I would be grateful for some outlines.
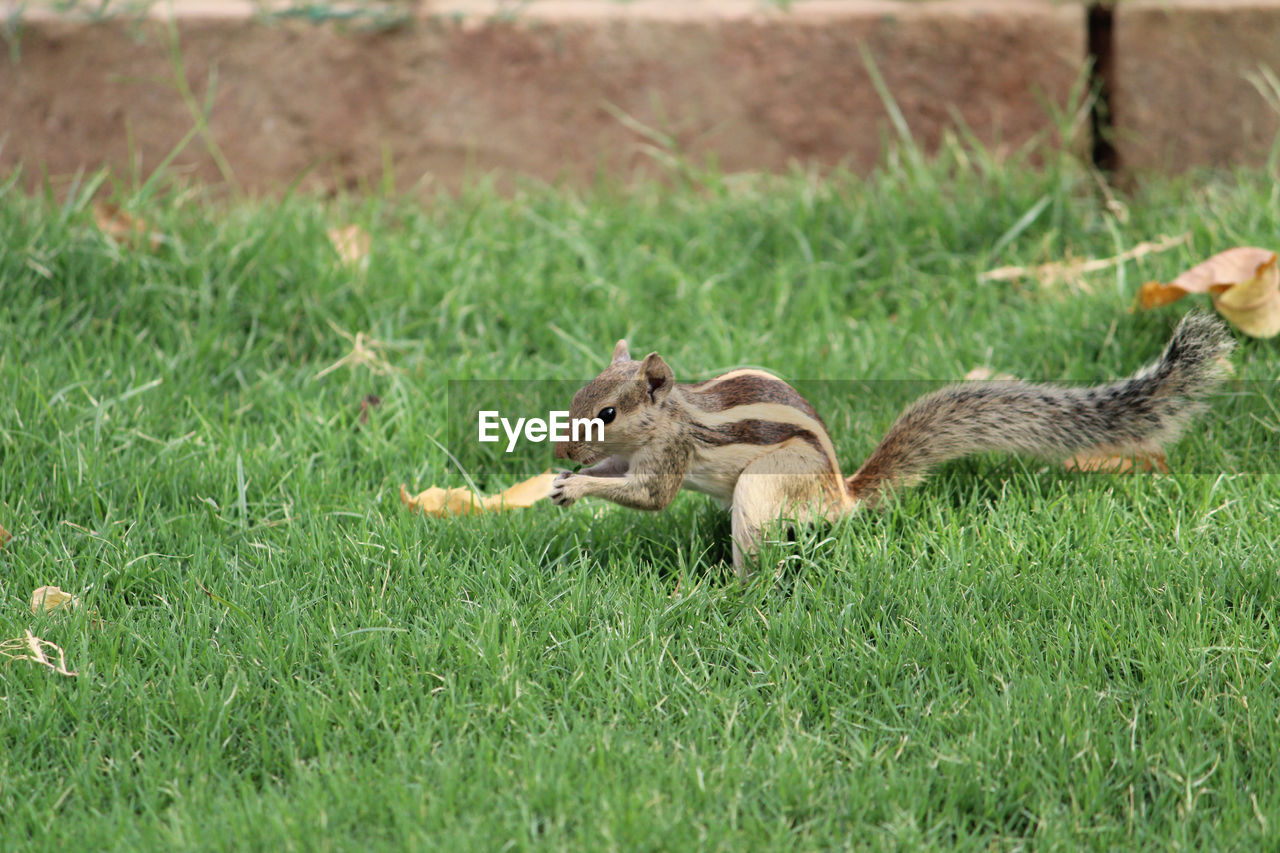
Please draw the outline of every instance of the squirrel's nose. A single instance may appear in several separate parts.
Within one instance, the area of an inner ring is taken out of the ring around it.
[[[555,459],[566,459],[570,458],[569,449],[570,442],[556,442],[553,453]]]

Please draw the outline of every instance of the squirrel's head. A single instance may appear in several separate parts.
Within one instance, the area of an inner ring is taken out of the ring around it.
[[[593,380],[574,395],[570,408],[570,420],[597,419],[603,424],[603,439],[597,426],[579,433],[580,440],[556,443],[554,454],[556,458],[566,458],[589,465],[612,455],[630,456],[633,452],[651,441],[655,431],[660,428],[665,417],[662,406],[675,386],[674,374],[665,361],[655,352],[638,361],[631,359],[626,340],[619,340],[614,349],[610,365]]]

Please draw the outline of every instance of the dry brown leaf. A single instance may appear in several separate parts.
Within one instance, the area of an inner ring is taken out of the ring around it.
[[[12,539],[12,535],[0,524],[0,547],[2,547]]]
[[[1130,473],[1135,470],[1145,473],[1158,472],[1164,474],[1170,473],[1164,453],[1126,455],[1098,453],[1079,453],[1065,461],[1063,465],[1064,469],[1085,472]]]
[[[1146,310],[1163,306],[1178,301],[1187,295],[1188,291],[1175,286],[1154,281],[1150,281],[1142,285],[1136,301],[1136,307]]]
[[[367,260],[372,246],[372,236],[360,226],[355,224],[351,224],[341,228],[334,228],[327,231],[327,235],[341,262],[346,265],[354,267],[363,263]]]
[[[1144,242],[1116,255],[1099,259],[1083,259],[1052,262],[1030,267],[1020,266],[1007,266],[987,271],[978,276],[979,282],[996,281],[1015,281],[1026,278],[1034,278],[1046,285],[1064,281],[1082,283],[1083,276],[1118,266],[1122,263],[1169,250],[1185,243],[1191,238],[1189,232],[1155,242]]]
[[[364,425],[368,422],[371,410],[377,408],[382,402],[382,398],[374,394],[368,394],[362,399],[360,404],[359,423]]]
[[[59,674],[74,677],[78,673],[67,669],[64,650],[56,644],[34,636],[30,630],[25,630],[25,636],[0,643],[0,654],[13,660],[28,660],[47,667]],[[57,663],[55,664],[46,653],[46,649],[51,649],[57,652]]]
[[[1237,247],[1217,254],[1187,270],[1168,283],[1152,281],[1143,285],[1136,301],[1137,308],[1149,309],[1172,303],[1189,294],[1211,294],[1215,307],[1225,318],[1242,331],[1254,337],[1272,337],[1280,332],[1280,271],[1277,267],[1277,254],[1271,250],[1255,247]]]
[[[147,220],[129,212],[110,202],[95,201],[93,207],[94,222],[102,233],[120,242],[129,243],[138,243],[145,239],[152,249],[158,248],[163,239],[162,235],[152,230]]]
[[[487,511],[501,511],[509,509],[527,507],[548,496],[555,474],[549,471],[517,484],[498,494],[485,497],[465,488],[449,488],[433,487],[412,496],[403,484],[400,490],[401,501],[407,506],[431,516],[463,515]]]
[[[31,609],[33,613],[50,612],[61,609],[73,609],[79,607],[81,603],[79,598],[66,592],[55,586],[42,586],[33,592],[31,602]]]

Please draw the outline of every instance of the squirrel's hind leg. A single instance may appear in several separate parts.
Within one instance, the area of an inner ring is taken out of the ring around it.
[[[789,443],[759,457],[742,470],[735,485],[731,509],[731,522],[734,569],[740,577],[745,576],[758,552],[768,526],[783,519],[798,524],[807,524],[820,519],[835,519],[845,512],[843,484],[821,457],[815,457],[812,448]]]

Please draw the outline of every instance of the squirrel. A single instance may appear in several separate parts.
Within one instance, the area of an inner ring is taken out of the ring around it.
[[[604,425],[602,438],[557,443],[554,456],[589,466],[557,475],[548,494],[554,504],[567,507],[582,497],[597,497],[631,508],[654,511],[667,507],[682,487],[709,494],[730,509],[734,568],[741,577],[761,544],[766,525],[781,518],[800,524],[838,517],[879,503],[892,490],[914,484],[941,463],[976,453],[1002,451],[1059,459],[1084,451],[1126,455],[1153,454],[1175,441],[1229,369],[1227,360],[1236,342],[1221,322],[1205,314],[1190,314],[1182,320],[1159,360],[1126,379],[1086,388],[1013,381],[956,383],[924,396],[906,408],[863,464],[848,478],[843,477],[827,427],[813,406],[785,381],[759,369],[740,369],[694,384],[677,384],[671,367],[655,352],[633,361],[626,340],[617,341],[608,367],[572,397],[571,418],[598,418]]]

